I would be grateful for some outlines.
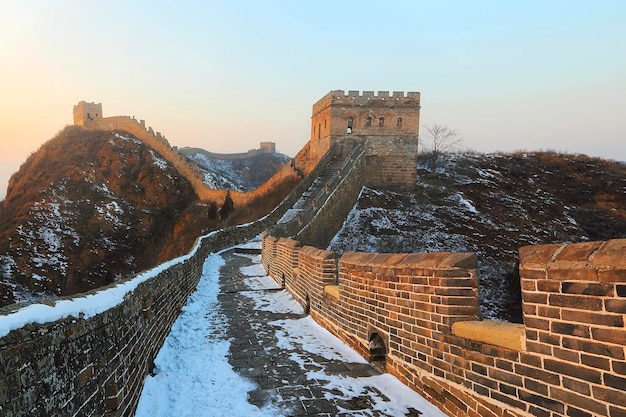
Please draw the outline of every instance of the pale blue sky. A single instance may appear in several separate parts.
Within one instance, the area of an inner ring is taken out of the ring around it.
[[[198,146],[215,152],[238,152],[258,147],[259,141],[274,140],[279,151],[293,156],[307,142],[312,103],[332,89],[357,90],[418,91],[422,92],[422,124],[440,123],[458,130],[468,147],[480,151],[555,149],[626,161],[626,2],[622,1],[329,1],[64,1],[0,0],[0,198],[4,195],[8,178],[30,154],[72,120],[72,106],[81,100],[102,102],[104,116],[127,115],[143,119],[177,146]]]

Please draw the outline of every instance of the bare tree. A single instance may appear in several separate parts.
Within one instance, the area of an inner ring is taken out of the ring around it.
[[[459,136],[457,131],[446,126],[436,124],[431,125],[426,125],[426,137],[421,140],[422,145],[421,158],[423,158],[425,165],[434,171],[438,168],[442,154],[453,152],[459,149],[463,139]]]

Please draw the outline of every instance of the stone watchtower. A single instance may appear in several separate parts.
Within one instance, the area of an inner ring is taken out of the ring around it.
[[[313,105],[311,131],[310,148],[313,158],[319,158],[335,143],[346,146],[355,143],[363,143],[365,147],[368,182],[374,185],[404,184],[409,185],[415,184],[420,116],[420,92],[396,92],[380,91],[376,94],[372,91],[349,91],[346,95],[343,90],[333,90]]]
[[[97,119],[102,118],[102,103],[89,103],[82,101],[73,107],[74,125],[85,127],[85,123]]]

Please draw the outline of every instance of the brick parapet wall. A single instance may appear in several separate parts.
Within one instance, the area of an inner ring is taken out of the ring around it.
[[[308,296],[311,316],[366,358],[370,355],[370,339],[374,333],[382,337],[387,348],[386,369],[451,416],[499,417],[506,416],[599,416],[622,417],[626,415],[626,339],[624,325],[626,310],[626,239],[567,245],[545,245],[520,248],[524,316],[527,348],[515,349],[499,346],[497,341],[478,341],[455,335],[452,324],[462,321],[475,320],[478,314],[477,296],[476,258],[474,254],[431,253],[427,254],[386,254],[346,253],[338,261],[338,293],[324,288],[325,277],[319,275],[325,260],[334,258],[333,253],[303,246],[295,279],[300,289],[299,302]],[[270,237],[264,235],[264,246]]]
[[[534,360],[533,364],[527,364],[521,370],[530,375],[539,367],[542,378],[537,379],[539,395],[550,398],[561,413],[572,415],[622,416],[626,416],[626,255],[626,239],[601,242],[589,242],[566,245],[527,246],[520,249],[520,271],[522,290],[524,322],[526,326],[527,350]]]
[[[304,225],[296,234],[296,238],[307,245],[319,247],[325,247],[341,227],[345,218],[355,203],[362,188],[364,179],[364,156],[362,147],[356,146],[343,165],[326,184],[309,208],[308,212],[301,215]]]
[[[298,265],[298,255],[300,248],[300,242],[294,240],[283,238],[279,238],[275,244],[276,250],[275,261],[272,268],[276,276],[280,277],[280,282],[281,286],[292,286],[294,278],[294,273]]]
[[[297,288],[302,292],[306,301],[305,306],[308,310],[318,312],[322,309],[324,297],[324,287],[328,285],[334,285],[337,280],[337,267],[334,252],[315,248],[310,246],[306,246],[301,249],[298,261],[298,275],[295,280],[298,284]]]
[[[90,318],[72,317],[50,322],[44,316],[35,320],[44,324],[28,324],[0,338],[0,416],[84,416],[133,416],[146,376],[152,371],[154,358],[161,347],[189,294],[194,290],[201,275],[204,261],[209,254],[251,239],[276,222],[299,196],[294,192],[272,213],[259,221],[243,226],[230,228],[215,232],[204,238],[195,252],[157,273],[125,296],[122,303]],[[28,306],[13,305],[3,309],[2,314],[10,314]],[[87,294],[68,297],[72,299],[79,298],[107,289],[103,288]]]

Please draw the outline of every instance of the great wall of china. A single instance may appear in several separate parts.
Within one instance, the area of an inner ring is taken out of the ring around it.
[[[86,129],[103,130],[122,130],[132,134],[159,153],[179,171],[191,184],[198,198],[203,201],[214,201],[220,203],[224,201],[228,190],[209,189],[204,184],[201,177],[201,173],[197,167],[170,145],[166,138],[159,132],[155,132],[152,127],[146,127],[145,120],[138,120],[129,116],[102,117],[102,104],[88,103],[83,101],[74,106],[74,124]],[[287,164],[268,181],[257,189],[244,193],[237,191],[230,191],[230,196],[236,206],[244,205],[249,202],[264,195],[277,183],[286,178],[300,178],[300,173],[294,169],[294,164]],[[261,142],[261,149],[274,150],[269,142]],[[242,157],[247,154],[239,154],[233,157]],[[251,151],[248,154],[256,153]]]
[[[133,415],[145,376],[151,371],[153,360],[186,298],[192,292],[200,276],[202,262],[207,254],[242,242],[263,232],[262,262],[269,275],[288,290],[317,321],[365,357],[390,372],[451,416],[564,416],[626,417],[626,239],[559,245],[527,246],[519,249],[524,325],[479,321],[476,260],[474,253],[424,253],[402,254],[347,253],[340,257],[324,249],[355,200],[361,186],[409,185],[414,182],[419,120],[419,93],[331,92],[313,106],[311,138],[295,159],[295,168],[308,175],[270,216],[245,226],[218,231],[202,239],[191,253],[149,273],[150,277],[124,296],[118,305],[98,314],[63,318],[48,323],[43,317],[15,329],[0,329],[0,408],[4,415],[77,415],[122,416]],[[382,126],[371,125],[383,117]]]

